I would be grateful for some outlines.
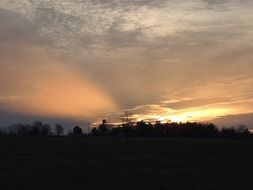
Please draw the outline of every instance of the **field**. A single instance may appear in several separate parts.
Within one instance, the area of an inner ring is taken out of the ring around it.
[[[58,137],[24,138],[3,138],[0,138],[0,190],[7,190],[11,189],[16,190],[22,189],[45,190],[79,190],[83,189],[90,190],[163,190],[168,189],[175,190],[179,189],[206,190],[219,190],[234,189],[236,190],[253,189],[253,141],[247,140],[201,139],[165,139],[137,138],[131,139],[127,142],[125,138],[102,138],[80,137]]]

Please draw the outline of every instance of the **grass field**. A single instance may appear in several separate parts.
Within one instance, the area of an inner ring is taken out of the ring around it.
[[[166,189],[215,190],[219,189],[224,190],[229,189],[242,190],[244,189],[253,190],[253,141],[245,140],[189,139],[165,139],[136,138],[132,139],[128,142],[123,138],[60,137],[26,138],[12,138],[0,138],[0,190],[6,190],[10,189],[17,190],[22,189],[45,190],[101,190],[105,189],[112,190],[161,190]]]

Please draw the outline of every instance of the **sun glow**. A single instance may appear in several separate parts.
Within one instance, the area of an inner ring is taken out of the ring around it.
[[[158,121],[159,121],[163,123],[172,122],[180,123],[180,122],[184,123],[186,122],[190,122],[207,121],[216,118],[220,116],[226,115],[232,112],[232,110],[228,108],[197,108],[199,109],[191,110],[185,110],[181,112],[173,113],[173,110],[168,110],[166,113],[162,114],[144,114],[146,115],[136,114],[135,117],[137,121],[143,120]]]
[[[187,122],[186,118],[184,118],[181,116],[171,116],[170,118],[171,122],[175,122],[178,123],[183,122]]]

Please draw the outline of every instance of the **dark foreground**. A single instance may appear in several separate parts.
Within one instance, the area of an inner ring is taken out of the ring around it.
[[[128,142],[122,138],[92,138],[48,137],[46,138],[0,138],[0,190],[6,190],[11,189],[15,190],[22,189],[47,190],[77,190],[81,189],[92,190],[160,190],[165,189],[220,190],[232,189],[239,190],[253,190],[253,141],[247,140],[226,140],[204,139],[132,139]]]

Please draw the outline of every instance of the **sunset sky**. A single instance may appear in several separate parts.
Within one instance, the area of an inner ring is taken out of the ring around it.
[[[95,122],[107,117],[110,122],[117,122],[121,112],[128,110],[133,113],[137,119],[170,121],[213,121],[220,125],[235,125],[241,123],[253,127],[253,0],[93,0],[0,0],[0,126],[13,123],[43,119],[50,121],[77,123],[86,121]]]

